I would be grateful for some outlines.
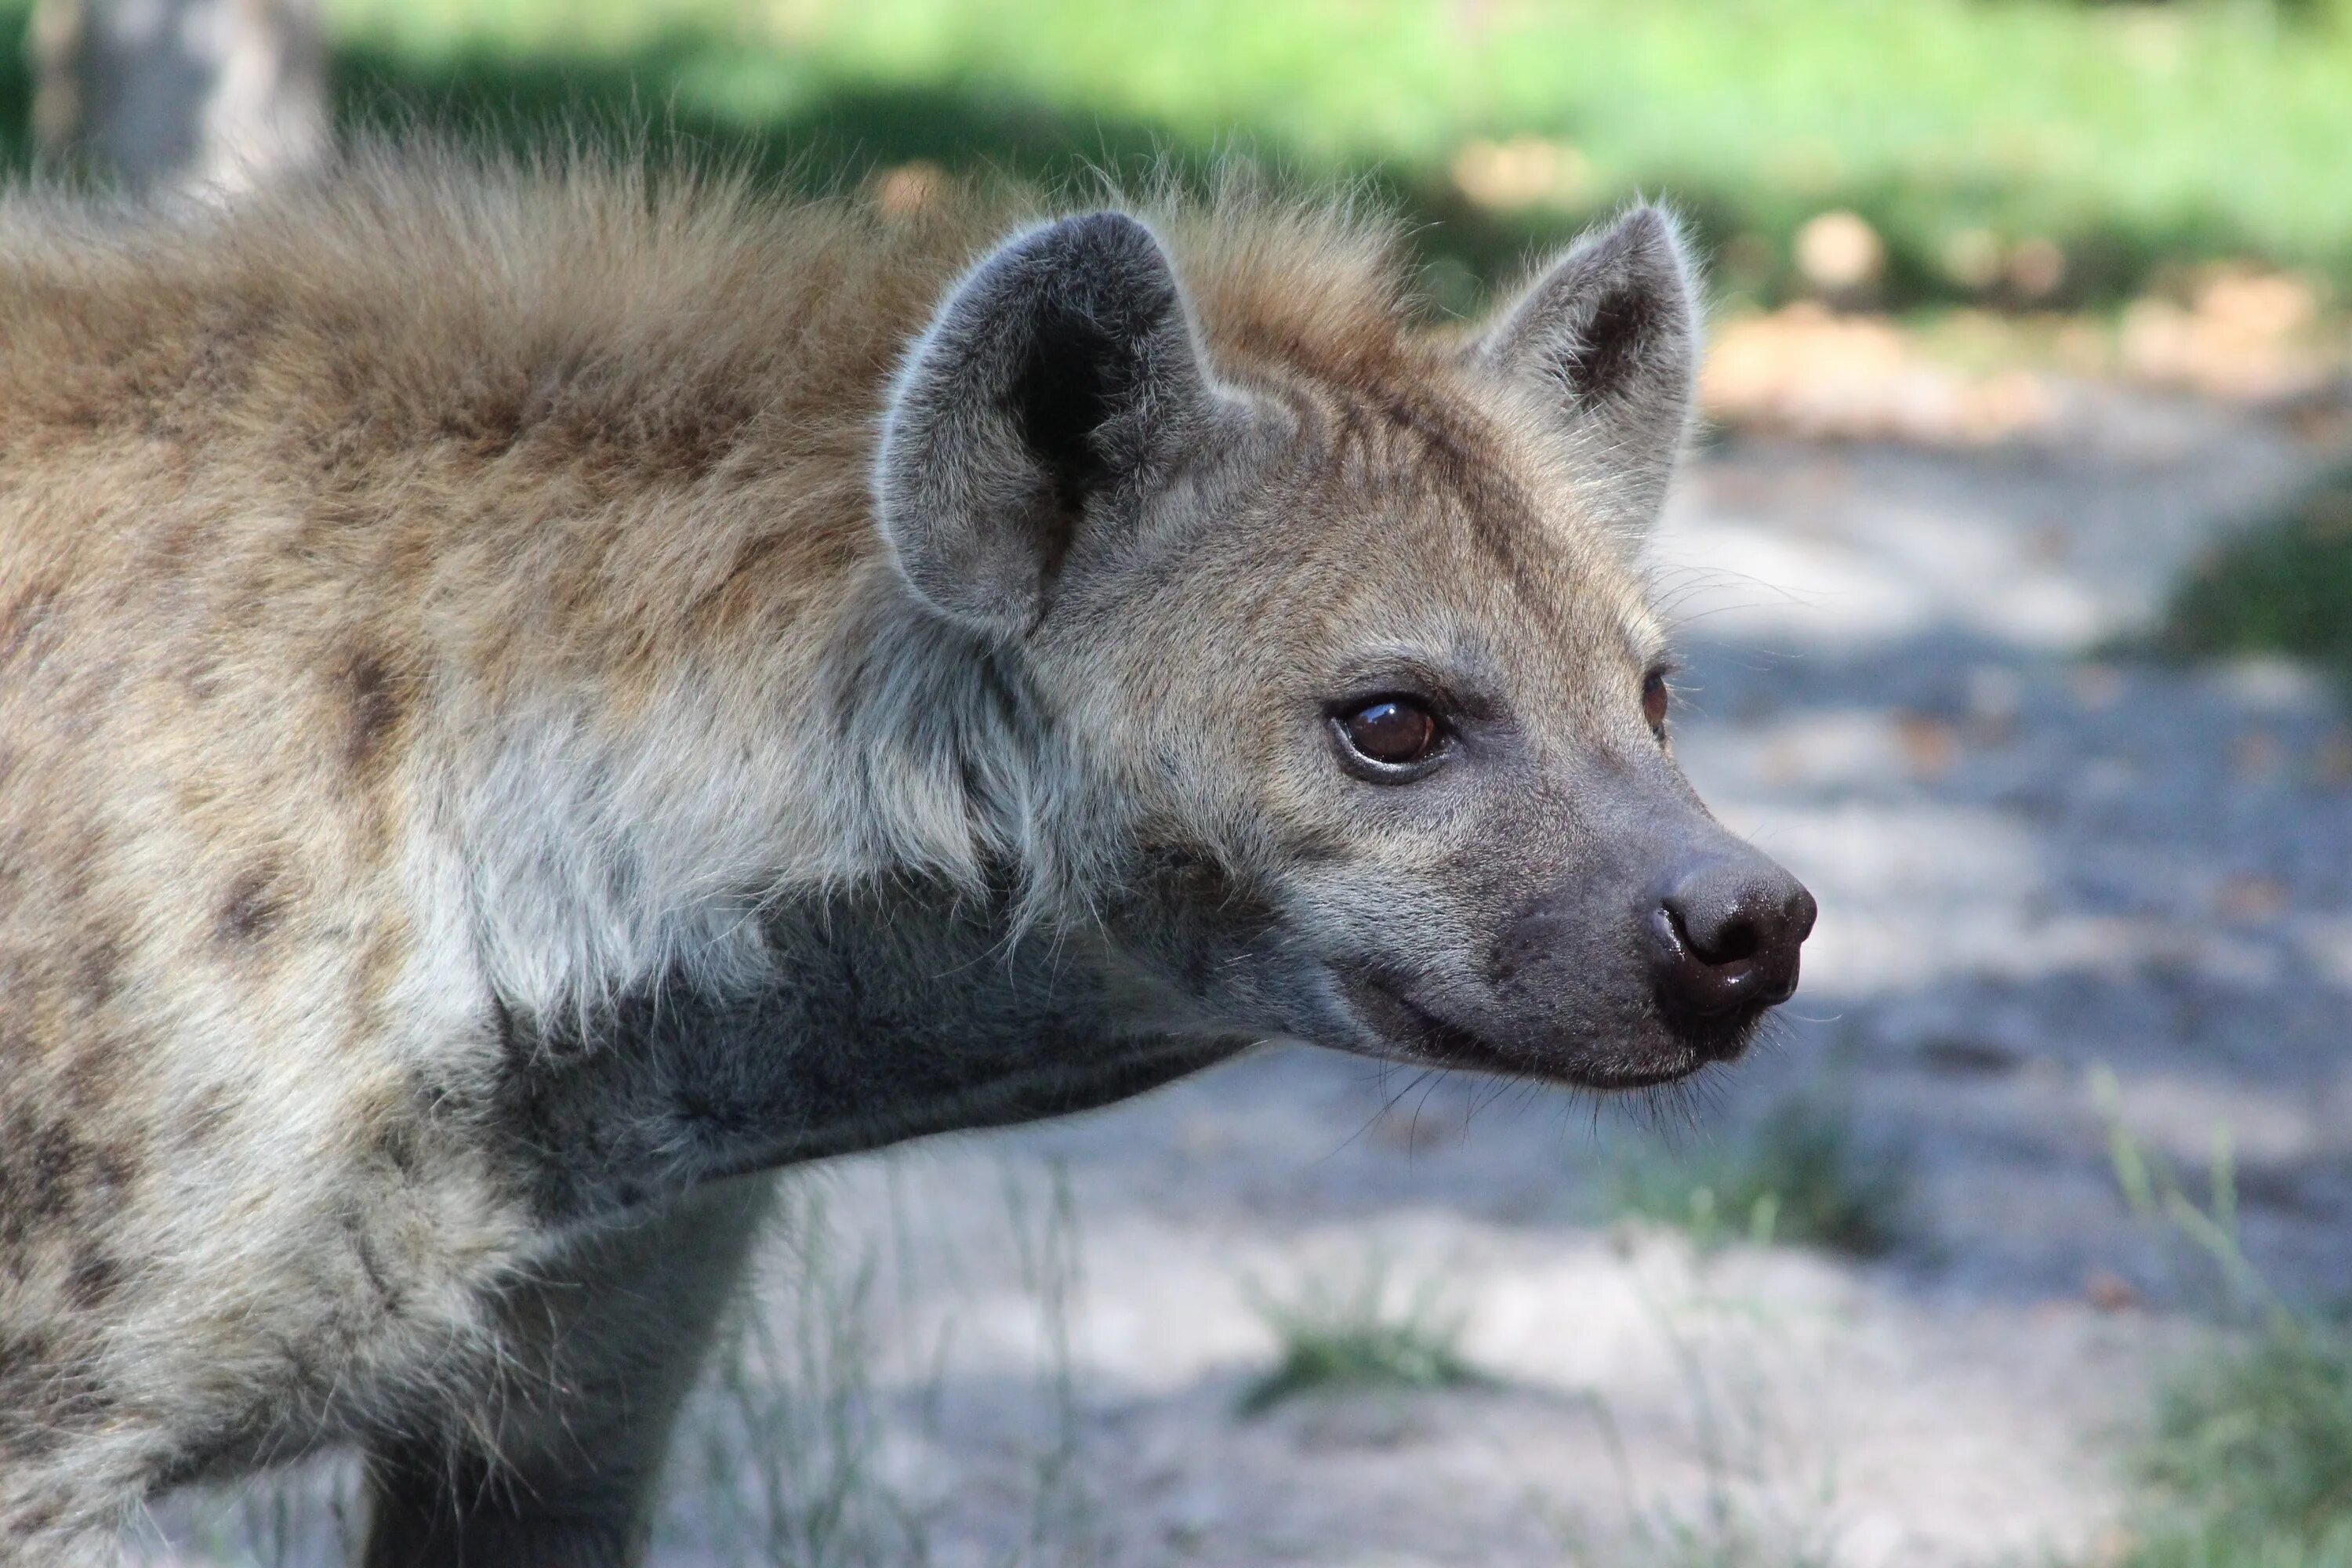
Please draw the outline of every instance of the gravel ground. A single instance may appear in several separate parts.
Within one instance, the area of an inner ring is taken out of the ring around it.
[[[2111,657],[2194,548],[2309,473],[2315,447],[2255,414],[2139,395],[2073,393],[2033,437],[1975,449],[1726,442],[1694,468],[1655,545],[1661,576],[1686,627],[1683,758],[1717,812],[1804,876],[1823,907],[1802,994],[1770,1048],[1684,1095],[1630,1106],[1397,1072],[1318,1052],[1269,1052],[1110,1113],[1008,1135],[953,1140],[800,1179],[752,1334],[682,1448],[660,1534],[660,1562],[1242,1564],[1978,1564],[2095,1562],[2126,1499],[2119,1456],[2165,1363],[2202,1342],[2203,1277],[2116,1198],[2092,1083],[2104,1063],[2137,1134],[2188,1166],[2232,1130],[2252,1257],[2285,1290],[2311,1300],[2352,1293],[2352,1061],[2343,1021],[2352,973],[2352,742],[2340,707],[2312,676],[2284,665],[2174,671]],[[1611,1217],[1612,1174],[1640,1149],[1706,1147],[1787,1096],[1811,1096],[1916,1167],[1903,1243],[1870,1264],[1782,1246],[1710,1248]],[[1235,1403],[1276,1352],[1264,1307],[1379,1274],[1393,1301],[1424,1298],[1492,1384],[1435,1394],[1307,1399],[1244,1419]],[[233,1562],[275,1503],[168,1510],[159,1553]],[[314,1499],[333,1473],[311,1478],[278,1557],[310,1560],[333,1531]]]

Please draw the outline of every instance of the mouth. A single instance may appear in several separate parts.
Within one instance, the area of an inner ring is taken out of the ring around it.
[[[1532,1077],[1594,1090],[1638,1090],[1677,1081],[1728,1054],[1682,1044],[1601,1054],[1575,1047],[1509,1047],[1441,1017],[1406,994],[1394,977],[1377,972],[1349,974],[1343,986],[1354,1015],[1379,1038],[1402,1047],[1401,1054],[1443,1066],[1517,1077]]]

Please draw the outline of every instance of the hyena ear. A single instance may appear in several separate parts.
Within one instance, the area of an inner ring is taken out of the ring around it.
[[[1626,521],[1645,524],[1655,518],[1688,423],[1699,349],[1699,327],[1692,267],[1672,217],[1656,207],[1642,205],[1609,226],[1586,234],[1481,332],[1469,350],[1474,361],[1533,384],[1559,408],[1560,416]]]
[[[951,293],[911,352],[888,404],[874,479],[880,525],[907,579],[920,596],[952,617],[1000,635],[1017,635],[1037,623],[1060,568],[1082,528],[1131,525],[1139,496],[1205,440],[1226,400],[1212,385],[1172,266],[1156,237],[1133,217],[1105,212],[1066,218],[1014,237],[981,263]]]

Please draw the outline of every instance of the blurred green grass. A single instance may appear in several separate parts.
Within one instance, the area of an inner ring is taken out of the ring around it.
[[[2153,646],[2165,656],[2187,659],[2263,651],[2312,659],[2331,669],[2352,693],[2352,468],[2326,474],[2276,516],[2224,541],[2190,568],[2176,589]]]
[[[2129,1559],[2129,1568],[2352,1568],[2352,1339],[2339,1324],[2282,1322],[2247,1344],[2185,1369],[2162,1394],[2155,1436],[2142,1457],[2146,1476],[2180,1517],[2163,1520]]]
[[[1328,1279],[1308,1278],[1293,1299],[1281,1300],[1255,1291],[1257,1310],[1279,1343],[1277,1360],[1244,1388],[1235,1413],[1254,1417],[1300,1396],[1350,1393],[1398,1395],[1442,1389],[1486,1387],[1493,1381],[1460,1352],[1466,1320],[1444,1305],[1441,1282],[1433,1278],[1408,1288],[1397,1288],[1384,1261],[1368,1258],[1357,1279],[1344,1287]]]
[[[1309,175],[1370,171],[1423,220],[1443,297],[1641,191],[1669,193],[1693,214],[1734,289],[1767,302],[1792,290],[1791,238],[1826,209],[1860,213],[1885,242],[1885,301],[1899,305],[2000,295],[2002,247],[2057,244],[2067,264],[2047,303],[2097,304],[2147,287],[2169,268],[2231,256],[2315,270],[2352,297],[2352,0],[2181,0],[2101,5],[2048,0],[1176,0],[1144,8],[1075,0],[325,0],[344,121],[437,121],[525,142],[583,120],[719,146],[770,169],[885,164],[918,158],[1036,174],[1163,153],[1184,163],[1237,148]],[[13,50],[0,67],[6,151],[22,159],[26,81]],[[1488,178],[1456,178],[1484,142]],[[27,0],[0,0],[0,22],[23,23]]]
[[[1864,1258],[1881,1257],[1901,1246],[1910,1235],[1914,1173],[1900,1149],[1869,1142],[1859,1134],[1852,1108],[1832,1101],[1792,1099],[1775,1106],[1751,1127],[1706,1150],[1677,1156],[1644,1145],[1617,1173],[1615,1200],[1622,1214],[1682,1228],[1703,1251],[1736,1242],[1816,1247]]]

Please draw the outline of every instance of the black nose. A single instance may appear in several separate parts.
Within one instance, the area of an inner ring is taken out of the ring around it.
[[[1647,913],[1652,964],[1661,995],[1670,1010],[1702,1018],[1756,1011],[1789,999],[1798,985],[1801,947],[1816,921],[1816,903],[1808,890],[1780,867],[1758,857],[1714,857],[1685,866],[1665,880]]]

